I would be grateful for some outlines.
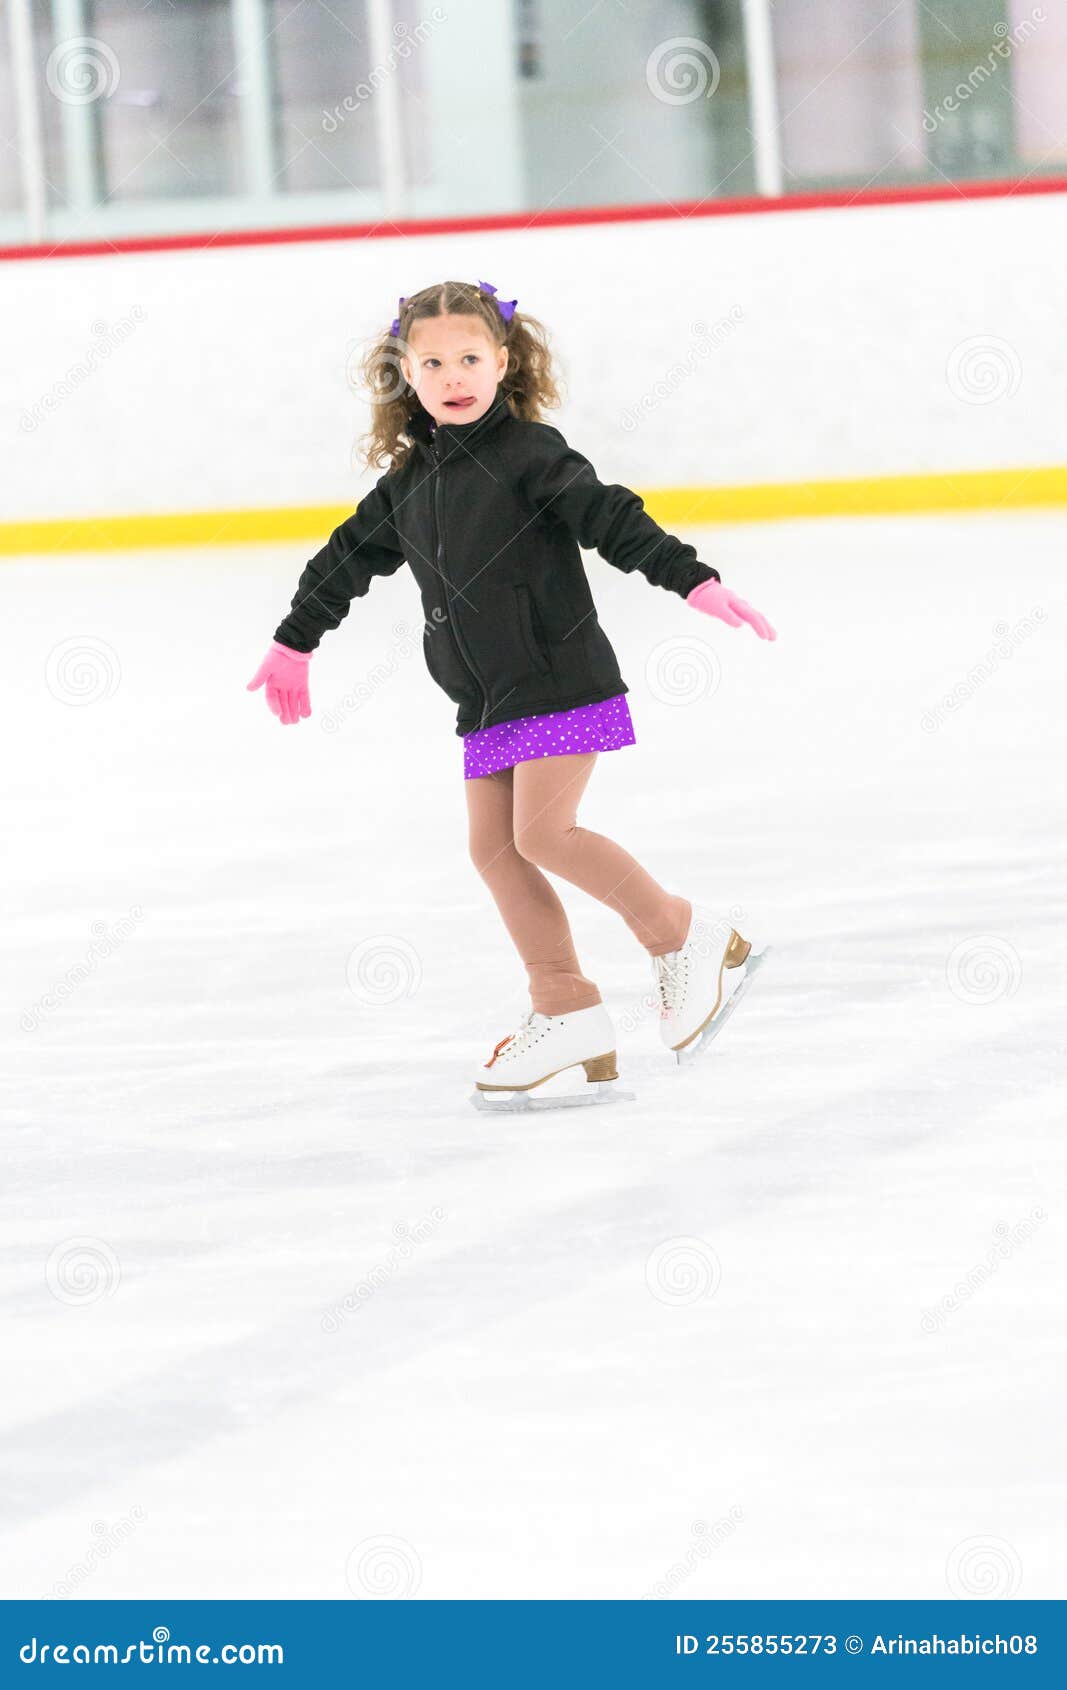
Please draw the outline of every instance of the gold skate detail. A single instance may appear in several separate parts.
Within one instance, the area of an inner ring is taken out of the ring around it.
[[[593,1058],[581,1059],[580,1063],[572,1063],[525,1085],[494,1085],[476,1081],[476,1088],[481,1091],[529,1091],[570,1068],[581,1065],[585,1071],[586,1078],[590,1083],[617,1079],[617,1052],[613,1050]]]
[[[743,939],[735,930],[731,930],[731,934],[724,953],[723,964],[726,968],[736,967],[746,961],[751,949],[751,944]]]
[[[751,953],[751,943],[743,939],[736,930],[732,929],[721,960],[717,985],[717,995],[713,1008],[705,1019],[687,1038],[677,1045],[670,1047],[673,1051],[683,1050],[702,1034],[711,1021],[715,1018],[722,1004],[722,989],[723,975],[726,968],[736,968],[745,963]]]

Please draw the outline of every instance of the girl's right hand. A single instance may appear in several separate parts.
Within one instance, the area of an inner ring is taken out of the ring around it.
[[[309,717],[311,713],[308,681],[310,653],[301,653],[274,640],[263,661],[245,690],[256,690],[265,683],[267,703],[274,714],[278,716],[283,724],[294,724],[302,717]]]

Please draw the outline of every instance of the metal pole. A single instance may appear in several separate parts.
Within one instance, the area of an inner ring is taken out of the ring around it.
[[[245,191],[251,196],[272,196],[276,191],[277,166],[274,120],[273,70],[263,0],[233,0],[232,23],[236,56],[242,88],[240,103],[241,142],[245,167]]]
[[[378,154],[383,215],[395,217],[403,215],[408,210],[400,92],[391,0],[369,0],[367,11],[371,60],[370,81]]]
[[[47,203],[39,102],[34,67],[31,0],[9,0],[10,45],[17,124],[20,177],[27,236],[30,242],[41,243],[46,239]]]
[[[783,191],[783,173],[777,105],[777,80],[774,56],[771,0],[742,0],[750,116],[753,141],[757,193],[769,197],[779,197]]]
[[[63,98],[50,90],[48,97],[57,99],[62,141],[64,198],[71,209],[83,213],[92,210],[103,199],[99,152],[99,98]],[[52,0],[54,47],[61,48],[63,43],[87,40],[87,21],[85,0]],[[81,59],[91,82],[94,71],[107,66],[96,57],[93,49],[80,49],[77,55],[59,56],[57,64],[67,66],[60,76],[72,76],[72,66]],[[70,92],[77,95],[77,87],[73,79]]]

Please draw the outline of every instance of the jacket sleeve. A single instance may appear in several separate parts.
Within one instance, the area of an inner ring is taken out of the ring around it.
[[[561,522],[581,548],[598,552],[607,562],[626,573],[639,570],[651,584],[673,591],[683,598],[700,582],[721,579],[716,569],[699,561],[695,548],[663,530],[645,511],[642,497],[620,484],[601,484],[591,463],[568,444],[561,432],[549,425],[539,423],[531,428],[529,456],[521,480],[523,494],[539,513]]]
[[[335,529],[324,547],[307,563],[300,577],[289,615],[281,622],[273,638],[296,650],[307,652],[315,649],[324,631],[335,629],[348,613],[352,598],[367,594],[372,578],[394,574],[406,560],[394,523],[387,472],[359,503],[356,512]]]

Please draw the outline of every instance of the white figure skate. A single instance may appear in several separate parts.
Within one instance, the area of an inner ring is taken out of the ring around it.
[[[678,1066],[686,1066],[704,1052],[731,1015],[770,950],[766,945],[758,951],[731,926],[706,908],[694,905],[689,933],[681,950],[652,959],[660,1003],[660,1034],[663,1043],[673,1052]]]
[[[477,1071],[471,1101],[479,1110],[490,1112],[519,1112],[635,1100],[635,1093],[616,1090],[617,1070],[614,1027],[603,1003],[552,1017],[532,1011],[524,1015],[515,1031],[498,1042],[491,1057]],[[588,1084],[581,1091],[571,1092],[555,1087],[546,1095],[535,1097],[530,1094],[564,1072],[581,1066]]]

